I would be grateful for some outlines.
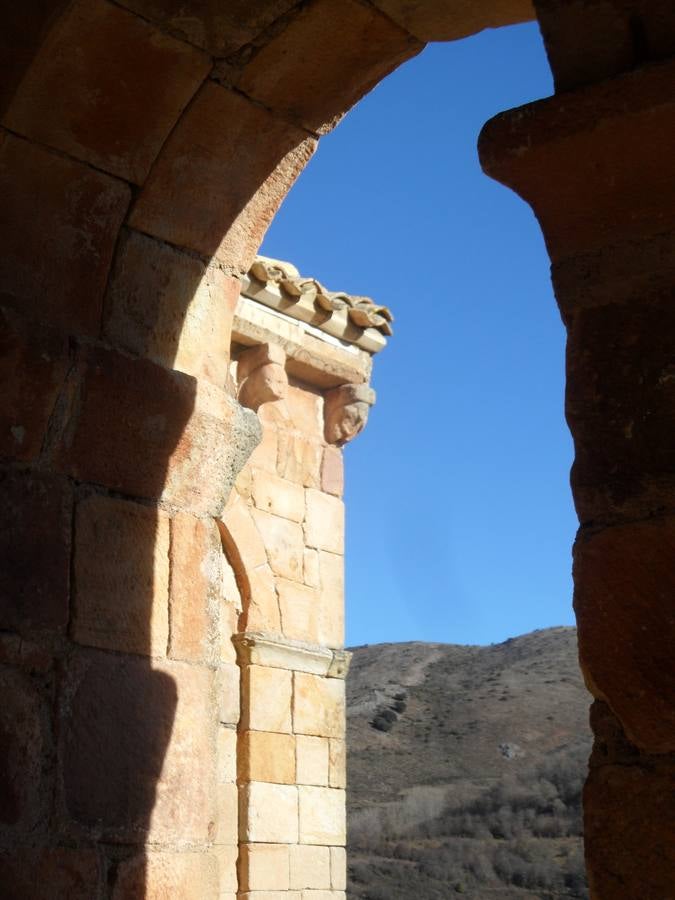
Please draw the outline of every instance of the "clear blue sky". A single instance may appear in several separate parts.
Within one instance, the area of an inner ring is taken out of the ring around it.
[[[396,334],[375,361],[374,384],[379,396],[366,431],[347,448],[347,644],[416,640],[490,644],[539,627],[572,623],[570,551],[576,525],[568,484],[573,448],[563,417],[564,333],[550,285],[549,266],[538,225],[529,208],[516,195],[481,174],[475,145],[481,125],[495,113],[551,94],[552,81],[537,27],[533,24],[487,32],[459,43],[432,46],[392,75],[359,104],[322,144],[272,224],[262,252],[289,260],[333,289],[368,295],[394,309]]]

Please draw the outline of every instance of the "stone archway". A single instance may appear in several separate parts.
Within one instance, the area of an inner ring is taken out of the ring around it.
[[[6,374],[3,393],[2,484],[5,507],[0,635],[7,714],[3,717],[4,803],[0,818],[3,876],[18,896],[91,897],[93,885],[115,885],[116,897],[138,896],[149,883],[202,884],[201,896],[215,892],[217,862],[222,865],[221,891],[233,890],[233,830],[216,798],[215,701],[228,660],[215,664],[208,643],[185,651],[174,630],[179,605],[201,603],[188,536],[222,513],[236,471],[254,443],[246,418],[226,388],[231,322],[240,282],[273,214],[322,136],[363,93],[430,40],[447,40],[533,16],[522,0],[448,4],[426,0],[263,0],[222,6],[214,0],[43,0],[5,14],[0,102],[0,231],[3,247],[0,277]],[[577,449],[572,485],[582,526],[574,555],[582,666],[593,694],[596,743],[586,795],[587,852],[593,897],[617,899],[669,893],[675,870],[672,811],[675,696],[669,599],[673,483],[672,412],[673,158],[675,12],[666,0],[535,1],[559,94],[492,120],[480,140],[485,171],[514,188],[535,208],[553,261],[553,279],[569,335],[567,413]],[[205,868],[195,855],[176,852],[184,845],[220,848]],[[201,760],[202,783],[197,788],[184,759]],[[145,859],[146,842],[164,849]]]

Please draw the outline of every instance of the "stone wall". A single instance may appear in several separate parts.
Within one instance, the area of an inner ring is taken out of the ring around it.
[[[236,400],[228,358],[239,288],[270,220],[322,135],[377,81],[432,40],[447,40],[533,16],[527,0],[447,4],[438,0],[258,0],[245,4],[160,0],[40,0],[4,12],[0,34],[0,314],[4,370],[0,409],[0,487],[6,516],[0,534],[0,754],[0,882],[19,898],[225,897],[236,892],[237,830],[252,847],[258,783],[294,798],[338,796],[339,785],[322,785],[250,780],[239,822],[232,760],[240,671],[273,671],[275,684],[340,685],[339,679],[302,670],[293,641],[335,644],[340,623],[318,615],[309,624],[288,609],[322,597],[324,579],[337,579],[338,546],[316,532],[316,511],[337,509],[336,455],[311,436],[324,392],[368,381],[336,357],[316,365],[316,345],[281,339],[292,384],[286,425],[262,412],[265,436],[252,468],[230,489],[259,436],[254,415]],[[675,14],[670,0],[537,0],[536,6],[556,84],[557,96],[496,118],[480,138],[484,169],[520,192],[537,213],[551,257],[555,290],[569,334],[567,413],[577,452],[571,480],[581,524],[575,551],[575,594],[582,666],[592,693],[597,740],[586,793],[587,854],[592,897],[607,900],[667,896],[675,879],[673,824],[662,798],[673,782],[675,745],[670,596],[673,499],[672,404],[673,164]],[[231,633],[252,631],[255,616],[289,650],[284,667],[236,659]],[[314,844],[300,826],[275,848],[280,858],[322,857],[340,844],[337,832]],[[303,749],[337,739],[293,722],[248,730]],[[234,350],[271,343],[268,325],[254,322]],[[215,524],[238,515],[251,531],[243,541]],[[322,373],[304,394],[309,371]]]

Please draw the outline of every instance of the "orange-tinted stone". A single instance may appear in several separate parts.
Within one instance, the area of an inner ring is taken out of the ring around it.
[[[77,503],[75,531],[75,593],[73,636],[78,643],[125,652],[154,656],[166,656],[168,636],[169,516],[163,511],[131,502],[102,496],[91,496]]]
[[[236,82],[238,88],[257,101],[315,132],[326,132],[342,115],[387,74],[407,59],[419,53],[424,46],[385,16],[352,0],[320,0],[306,6],[287,26],[254,56]],[[301,58],[303,77],[298,77],[298,62]]]
[[[130,189],[120,182],[92,169],[13,136],[0,133],[0,241],[3,251],[0,257],[0,293],[5,304],[14,306],[26,315],[74,334],[98,335],[102,308],[102,300],[116,239],[130,200]],[[38,228],[35,216],[38,208],[40,213]]]
[[[141,854],[121,863],[118,869],[117,879],[111,900],[164,900],[193,900],[196,896],[203,900],[219,900],[218,861],[215,854],[200,852],[151,852]]]
[[[672,649],[675,644],[675,623],[673,619],[671,598],[675,587],[672,561],[675,550],[675,519],[663,519],[611,527],[587,538],[581,535],[575,547],[575,608],[577,616],[580,661],[590,689],[598,698],[606,700],[622,724],[629,739],[643,750],[655,753],[675,752],[675,675],[672,664]]]
[[[89,900],[98,894],[99,884],[103,884],[103,874],[100,870],[96,850],[61,848],[54,849],[22,849],[14,848],[10,851],[0,850],[0,884],[6,897],[18,900]]]
[[[27,322],[9,309],[0,309],[0,455],[25,462],[34,460],[39,454],[59,391],[64,382],[69,362],[67,341],[52,331]]]
[[[319,488],[321,476],[320,472],[323,448],[319,442],[309,440],[300,435],[279,431],[277,437],[278,450],[277,455],[277,471],[279,475],[289,480],[308,487]]]
[[[36,141],[62,150],[99,168],[138,184],[142,183],[166,137],[188,102],[208,73],[212,62],[205,54],[164,34],[138,17],[104,0],[77,0],[61,18],[40,48],[2,120],[7,127]]]
[[[124,235],[117,257],[106,299],[104,322],[104,336],[119,347],[168,367],[208,380],[222,386],[227,379],[231,323],[240,288],[238,280],[225,276],[217,266],[207,267],[194,257],[134,231],[127,231]]]
[[[236,268],[247,269],[278,206],[313,152],[314,142],[303,131],[285,123],[239,95],[212,82],[206,82],[164,147],[131,216],[131,224],[138,229],[209,256],[215,255],[225,263]],[[241,153],[254,137],[256,153]]]
[[[535,15],[532,0],[489,0],[489,2],[476,2],[472,0],[454,3],[434,2],[427,0],[375,0],[374,4],[409,32],[424,41],[448,41],[460,39],[488,28],[500,27],[533,19]]]
[[[302,582],[303,578],[303,555],[304,551],[303,530],[301,525],[254,508],[252,514],[257,527],[263,539],[270,567],[275,574],[291,580]]]
[[[35,629],[63,630],[68,622],[72,517],[72,489],[67,479],[49,475],[0,470],[0,496],[4,513],[0,527],[0,627],[25,634]]]
[[[322,491],[341,497],[344,490],[344,468],[342,451],[338,448],[331,446],[326,446],[324,450],[321,471],[321,487]]]
[[[218,623],[222,584],[222,545],[217,527],[211,519],[198,519],[188,514],[180,513],[171,521],[171,549],[170,632],[169,655],[174,658],[196,661],[212,661],[217,655],[216,631]]]
[[[108,840],[168,842],[208,840],[215,823],[215,715],[210,703],[214,674],[207,669],[183,663],[165,661],[153,667],[142,657],[83,650],[71,659],[64,686],[63,738],[60,756],[68,812],[80,824],[94,828]]]

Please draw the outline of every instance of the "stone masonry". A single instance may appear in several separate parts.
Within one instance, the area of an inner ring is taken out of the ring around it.
[[[0,30],[0,306],[0,485],[4,514],[0,540],[0,886],[15,900],[233,900],[238,894],[264,900],[336,900],[344,889],[341,708],[342,472],[339,446],[363,428],[371,403],[370,360],[389,332],[389,311],[363,299],[332,292],[288,266],[255,257],[268,224],[322,137],[377,82],[433,40],[449,40],[537,17],[553,72],[556,96],[496,116],[483,130],[478,146],[484,171],[517,191],[534,208],[551,258],[554,289],[568,334],[566,414],[575,443],[572,489],[580,523],[573,555],[580,661],[590,693],[595,741],[584,798],[586,856],[592,900],[664,900],[675,885],[675,691],[672,599],[675,497],[673,295],[675,270],[675,7],[670,0],[331,0],[30,0],[4,6]],[[414,159],[402,177],[416,177]]]

